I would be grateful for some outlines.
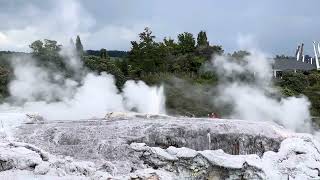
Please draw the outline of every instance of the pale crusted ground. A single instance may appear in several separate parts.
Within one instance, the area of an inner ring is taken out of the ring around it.
[[[33,121],[17,126],[10,131],[13,137],[9,138],[2,134],[2,142],[0,146],[0,179],[104,179],[108,178],[119,179],[132,179],[136,178],[147,179],[205,179],[209,178],[226,179],[237,179],[241,178],[252,179],[320,179],[320,157],[319,145],[310,134],[296,134],[285,130],[277,125],[263,122],[252,122],[237,120],[225,120],[178,118],[163,116],[157,116],[136,114],[128,116],[114,113],[105,119],[73,121]]]

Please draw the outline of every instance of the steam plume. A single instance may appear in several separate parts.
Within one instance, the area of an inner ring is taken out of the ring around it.
[[[265,55],[260,52],[253,50],[250,55],[241,60],[226,56],[220,56],[213,59],[212,62],[213,67],[219,75],[218,95],[214,102],[219,105],[224,104],[229,104],[232,108],[231,118],[243,119],[257,121],[272,121],[282,125],[292,130],[300,132],[309,132],[311,129],[311,119],[309,109],[310,103],[307,98],[303,96],[299,97],[289,97],[287,98],[281,97],[280,93],[274,88],[272,81],[272,71],[271,66],[272,60],[268,59]]]
[[[92,72],[85,71],[81,61],[76,56],[73,49],[68,48],[62,50],[61,53],[64,57],[68,67],[75,73],[74,77],[65,79],[63,75],[59,72],[50,70],[37,65],[36,60],[29,57],[15,57],[12,62],[13,70],[15,78],[10,82],[9,89],[11,95],[10,102],[1,105],[0,110],[3,112],[13,111],[18,112],[36,112],[48,119],[80,119],[96,117],[103,117],[107,112],[114,111],[126,111],[135,110],[144,113],[155,113],[153,114],[165,113],[163,87],[150,87],[142,82],[134,82],[130,81],[126,82],[123,94],[117,91],[113,76],[105,73],[98,75]]]

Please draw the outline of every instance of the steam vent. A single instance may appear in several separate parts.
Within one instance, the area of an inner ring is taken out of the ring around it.
[[[173,117],[158,115],[130,114],[110,113],[106,118],[76,121],[55,121],[35,120],[24,124],[15,129],[14,141],[2,136],[0,163],[0,178],[14,175],[16,171],[21,171],[22,177],[40,177],[86,179],[207,179],[289,179],[293,178],[312,179],[320,178],[320,147],[311,135],[292,133],[275,124],[264,122],[253,122],[237,120]]]

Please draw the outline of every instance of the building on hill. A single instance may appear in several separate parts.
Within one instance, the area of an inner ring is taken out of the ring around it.
[[[276,77],[281,77],[283,72],[290,71],[295,71],[293,72],[302,71],[308,71],[312,70],[317,69],[316,65],[307,62],[297,61],[296,58],[292,57],[293,58],[277,58],[274,60],[273,67],[273,76]]]
[[[313,57],[306,55],[303,54],[304,43],[303,45],[303,43],[297,47],[297,49],[294,57],[277,57],[274,59],[273,68],[273,76],[276,78],[281,78],[283,72],[293,71],[294,72],[300,71],[301,72],[313,70],[320,70],[320,65],[319,61],[320,53],[320,45],[318,42],[317,44],[317,48],[315,42],[313,42],[313,44],[315,56]]]

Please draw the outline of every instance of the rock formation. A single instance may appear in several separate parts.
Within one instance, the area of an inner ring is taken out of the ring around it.
[[[320,179],[320,146],[311,135],[293,133],[271,123],[236,120],[210,119],[174,117],[155,115],[145,115],[137,114],[125,116],[116,113],[107,115],[105,119],[99,119],[72,121],[36,121],[24,124],[14,131],[14,141],[3,139],[0,145],[0,178],[21,176],[22,177],[53,177],[83,179],[221,179]]]

